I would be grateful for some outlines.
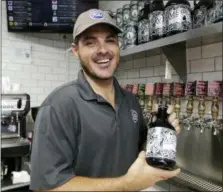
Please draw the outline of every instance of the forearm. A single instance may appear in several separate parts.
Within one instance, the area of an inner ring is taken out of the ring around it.
[[[77,176],[72,179],[65,184],[61,186],[49,191],[126,191],[130,190],[125,178],[125,176],[123,176],[115,178],[95,178],[81,177]]]

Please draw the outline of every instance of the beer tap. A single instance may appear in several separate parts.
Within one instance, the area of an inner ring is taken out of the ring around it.
[[[145,84],[139,84],[138,88],[138,92],[139,102],[141,108],[144,112],[145,102]],[[145,114],[144,115],[145,117]]]
[[[154,88],[155,90],[154,91],[156,99],[156,103],[157,105],[161,103],[162,99],[163,85],[163,83],[155,83],[155,87]]]
[[[208,96],[212,97],[211,114],[212,118],[208,123],[210,128],[213,129],[213,133],[214,135],[218,135],[220,130],[221,130],[221,123],[219,119],[218,120],[219,114],[219,97],[223,96],[222,95],[222,82],[220,81],[216,81],[212,82],[209,82],[208,85]]]
[[[180,115],[181,109],[181,97],[184,96],[184,84],[175,82],[173,82],[172,85],[172,95],[174,98],[174,110],[178,119],[180,120],[181,123],[183,119],[182,118]]]
[[[203,133],[205,128],[207,128],[207,123],[206,125],[204,117],[206,109],[205,101],[206,103],[205,98],[206,95],[207,97],[207,81],[197,81],[195,82],[196,86],[196,96],[198,96],[199,103],[198,104],[198,113],[199,117],[198,120],[195,121],[195,126],[199,127],[201,129],[200,133]]]
[[[153,100],[154,88],[154,84],[152,83],[146,83],[145,92],[145,118],[147,122],[148,125],[151,121],[152,114],[153,104]]]

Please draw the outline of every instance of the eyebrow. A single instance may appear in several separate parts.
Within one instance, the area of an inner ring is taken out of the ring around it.
[[[85,36],[84,38],[83,36],[83,41],[91,40],[95,40],[97,38],[93,36]],[[107,39],[112,38],[116,38],[116,35],[114,34],[110,34],[105,38]]]

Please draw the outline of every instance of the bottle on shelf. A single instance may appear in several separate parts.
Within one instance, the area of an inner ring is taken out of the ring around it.
[[[163,0],[153,0],[151,4],[151,10],[149,14],[149,22],[150,34],[149,32],[150,38],[151,40],[155,40],[163,37],[165,33],[165,29],[164,14],[164,4]]]
[[[209,7],[207,17],[207,23],[210,24],[219,22],[223,21],[223,1],[221,0],[210,0],[212,1],[212,5]]]
[[[150,5],[149,1],[146,3],[145,4],[144,8],[141,9],[139,13],[138,30],[138,44],[142,44],[148,42],[149,40],[149,31],[150,33],[149,19]]]
[[[138,12],[139,14],[138,9],[138,1],[131,1],[130,4],[130,20],[137,22],[138,20]]]
[[[193,28],[198,28],[202,27],[206,25],[206,19],[208,11],[208,9],[212,6],[213,2],[213,0],[199,0],[198,4],[197,1],[198,0],[194,0],[194,10],[192,12],[193,24]]]
[[[165,21],[166,35],[168,36],[183,32],[190,30],[192,27],[192,20],[191,9],[190,4],[188,0],[169,0],[165,6],[165,11],[164,15]]]
[[[176,149],[177,141],[176,132],[173,126],[169,123],[168,118],[167,110],[168,106],[167,105],[167,101],[163,100],[161,100],[159,104],[158,111],[155,122],[151,122],[149,126],[147,135],[146,154],[146,160],[149,165],[162,169],[167,170],[171,170],[175,168],[176,162]]]

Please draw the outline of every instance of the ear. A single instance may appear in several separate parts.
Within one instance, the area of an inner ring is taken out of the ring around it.
[[[78,50],[78,46],[74,43],[72,43],[72,51],[76,58],[79,59]]]

